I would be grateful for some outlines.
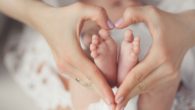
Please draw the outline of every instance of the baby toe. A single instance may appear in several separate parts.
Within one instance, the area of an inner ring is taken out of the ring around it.
[[[132,31],[130,30],[126,30],[128,31],[125,31],[124,37],[124,41],[128,42],[132,42],[134,37]]]
[[[98,55],[97,51],[92,51],[91,53],[91,57],[94,58],[96,58]]]
[[[133,63],[137,62],[138,58],[137,54],[136,54],[133,52],[131,52],[130,55],[131,63]]]
[[[90,44],[90,50],[93,51],[98,47],[94,44]]]
[[[140,50],[140,38],[138,37],[136,37],[133,42],[133,51],[136,53],[134,54],[139,54]]]

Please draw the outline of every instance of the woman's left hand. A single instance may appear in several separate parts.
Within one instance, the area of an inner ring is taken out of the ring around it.
[[[179,71],[181,63],[185,54],[189,48],[195,44],[195,29],[195,24],[193,19],[195,18],[195,11],[191,11],[175,14],[165,12],[156,8],[152,6],[144,6],[140,7],[135,7],[127,8],[122,19],[115,24],[117,28],[123,28],[135,23],[144,22],[148,27],[153,39],[152,45],[147,55],[144,59],[129,72],[126,78],[120,86],[115,98],[117,105],[116,110],[120,110],[125,107],[127,103],[131,98],[135,96],[146,92],[150,92],[161,88],[166,87],[171,83],[175,81],[179,81],[180,77]]]

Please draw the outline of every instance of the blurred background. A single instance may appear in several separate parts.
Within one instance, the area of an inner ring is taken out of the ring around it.
[[[14,32],[16,32],[21,31],[22,27],[23,26],[19,23],[5,16],[0,13],[0,110],[40,110],[35,104],[31,98],[26,94],[24,92],[17,84],[9,73],[6,69],[3,63],[3,52],[4,46],[6,43],[6,41],[9,37],[11,33],[13,36]]]

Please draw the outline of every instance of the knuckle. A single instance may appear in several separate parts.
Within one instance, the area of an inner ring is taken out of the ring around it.
[[[66,61],[62,62],[63,61],[57,61],[57,66],[60,71],[64,72],[68,72],[70,68],[69,62],[68,64]]]
[[[93,15],[94,14],[93,20],[96,21],[102,19],[104,19],[106,14],[106,12],[104,8],[100,7],[94,7]]]
[[[160,12],[158,8],[152,5],[147,5],[149,6],[145,6],[145,10],[148,10],[148,13],[156,22],[159,18],[160,20]]]
[[[101,14],[105,13],[105,9],[101,7],[96,7],[96,13],[99,15],[103,15]]]
[[[146,86],[144,82],[141,82],[138,86],[139,93],[140,92],[142,92],[146,90]]]
[[[125,10],[124,15],[127,19],[128,18],[130,17],[132,12],[133,12],[133,8],[129,7]]]
[[[140,72],[139,74],[135,74],[134,78],[132,79],[134,79],[136,83],[140,83],[142,79],[143,76]]]
[[[149,5],[145,7],[145,8],[154,14],[158,13],[158,8],[152,5]]]
[[[125,11],[123,16],[125,21],[129,21],[130,18],[131,20],[131,21],[135,23],[137,20],[136,16],[134,16],[135,10],[134,12],[135,8],[129,7],[131,8],[127,8]]]

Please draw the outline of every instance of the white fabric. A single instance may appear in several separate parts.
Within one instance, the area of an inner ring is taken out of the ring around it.
[[[5,62],[9,70],[12,75],[21,86],[35,101],[43,110],[54,109],[58,108],[59,106],[62,107],[72,106],[71,101],[70,95],[68,91],[66,91],[62,83],[57,74],[56,67],[52,56],[48,46],[46,42],[42,37],[42,36],[30,28],[26,27],[21,35],[13,35],[7,44],[5,54]],[[175,110],[189,110],[189,103],[191,104],[190,107],[195,107],[195,90],[194,86],[195,82],[195,50],[191,49],[186,55],[181,68],[182,76],[183,81],[184,85],[178,93],[175,103]],[[146,0],[153,3],[157,3],[161,9],[173,12],[179,12],[181,11],[195,8],[195,0],[164,0],[156,2],[158,0]],[[148,31],[143,24],[139,24],[129,27],[134,31],[135,35],[139,35],[141,38],[141,52],[140,59],[143,59],[149,48],[151,44],[152,40]],[[94,103],[89,106],[89,110],[108,110],[108,108],[102,100],[98,103]],[[120,42],[122,38],[124,30],[113,30],[112,35],[116,41]],[[125,110],[136,110],[136,100],[131,100],[128,104]]]

